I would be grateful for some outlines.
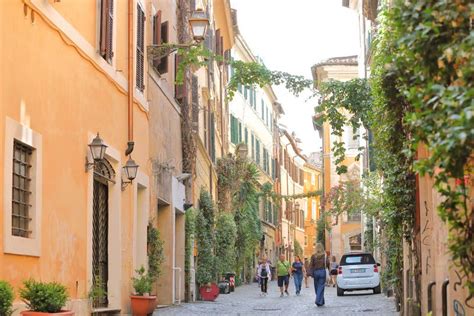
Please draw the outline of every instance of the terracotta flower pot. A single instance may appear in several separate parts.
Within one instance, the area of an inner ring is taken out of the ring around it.
[[[153,312],[156,306],[156,296],[142,296],[132,295],[130,296],[131,300],[131,304],[132,314],[134,316],[145,316]]]
[[[205,286],[201,286],[200,289],[199,288],[201,298],[206,301],[213,301],[218,297],[219,293],[219,289],[217,285],[213,283],[212,284]]]
[[[47,315],[56,316],[73,316],[76,314],[72,311],[63,311],[56,313],[38,312],[28,310],[26,311],[22,311],[20,314],[23,316],[49,316]]]

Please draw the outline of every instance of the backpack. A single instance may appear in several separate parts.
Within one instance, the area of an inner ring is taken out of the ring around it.
[[[268,276],[268,272],[266,268],[266,265],[262,265],[262,268],[260,274],[261,277],[264,278]]]

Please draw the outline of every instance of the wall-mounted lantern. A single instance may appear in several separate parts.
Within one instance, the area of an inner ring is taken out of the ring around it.
[[[85,168],[86,172],[90,169],[98,162],[103,160],[105,155],[106,150],[108,146],[104,143],[102,139],[100,137],[98,132],[97,135],[88,146],[89,146],[91,154],[93,160],[91,163],[89,160],[87,155],[86,154],[86,159]]]
[[[127,185],[132,183],[132,182],[136,177],[139,165],[137,165],[130,155],[129,158],[124,167],[123,166],[124,173],[128,181],[123,181],[123,178],[122,181],[122,191],[124,190]]]

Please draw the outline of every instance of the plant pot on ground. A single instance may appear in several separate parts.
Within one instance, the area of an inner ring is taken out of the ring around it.
[[[144,316],[148,315],[152,313],[156,306],[156,295],[149,295],[152,289],[153,278],[148,275],[145,271],[143,265],[141,268],[136,270],[137,277],[132,278],[135,294],[130,296],[131,302],[132,315],[137,316]]]
[[[13,288],[11,286],[8,282],[0,280],[0,315],[10,316],[13,312],[12,307],[13,302],[14,294]]]
[[[204,285],[199,288],[199,292],[202,299],[202,300],[207,301],[213,301],[218,297],[219,293],[219,287],[214,283],[211,283]]]
[[[45,283],[47,282],[39,282],[31,279],[24,282],[24,287],[20,291],[20,297],[26,304],[28,310],[21,312],[21,315],[26,316],[43,316],[47,315],[62,316],[71,316],[75,315],[73,311],[61,310],[65,305],[68,298],[67,290],[65,286],[55,282]]]

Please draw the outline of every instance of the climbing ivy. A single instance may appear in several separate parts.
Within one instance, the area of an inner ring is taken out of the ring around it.
[[[198,250],[197,261],[196,282],[202,286],[214,281],[216,276],[215,259],[215,255],[214,251],[215,245],[215,232],[214,228],[215,222],[215,209],[210,194],[205,189],[201,189],[199,201],[199,210],[196,219],[196,238]]]
[[[234,97],[235,93],[238,89],[239,85],[246,86],[259,86],[261,87],[275,85],[284,85],[286,89],[297,96],[306,89],[312,89],[313,85],[313,81],[302,76],[298,75],[293,75],[287,72],[270,70],[263,64],[259,62],[248,62],[232,59],[226,59],[222,56],[214,53],[202,45],[197,45],[187,48],[178,48],[177,53],[180,57],[180,62],[177,69],[176,80],[176,84],[183,84],[185,71],[189,67],[202,67],[206,66],[211,62],[223,62],[232,69],[232,75],[227,87],[227,97],[230,101]],[[174,48],[170,45],[169,49]]]
[[[154,281],[160,276],[161,272],[161,266],[164,260],[164,251],[163,247],[165,242],[161,239],[159,230],[150,222],[147,227],[147,242],[148,264],[148,276]]]
[[[234,217],[231,213],[221,213],[217,216],[216,231],[215,229],[216,241],[216,262],[218,277],[227,272],[233,272],[235,265],[235,244],[237,236],[237,227],[235,222]]]
[[[196,228],[196,209],[192,208],[187,209],[185,215],[185,279],[186,299],[189,300],[189,286],[191,282],[191,259],[193,256],[193,248],[195,236]]]
[[[434,1],[420,0],[414,4],[398,0],[388,14],[388,18],[392,21],[391,40],[397,44],[390,67],[392,72],[397,75],[397,86],[410,105],[410,109],[405,113],[404,120],[412,132],[406,152],[414,156],[420,145],[425,146],[430,155],[426,158],[419,156],[413,168],[422,175],[427,174],[434,178],[435,187],[442,197],[437,211],[443,220],[447,220],[450,230],[448,246],[456,264],[461,270],[470,294],[474,296],[474,226],[474,212],[469,200],[467,185],[472,178],[474,139],[474,34],[472,27],[474,4],[468,0],[446,1],[439,0]]]

